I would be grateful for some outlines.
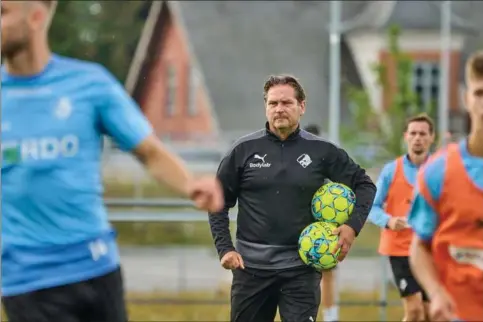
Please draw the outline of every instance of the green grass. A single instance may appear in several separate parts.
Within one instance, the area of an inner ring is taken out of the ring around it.
[[[228,289],[224,290],[220,290],[209,293],[179,293],[175,294],[165,293],[131,293],[127,295],[129,322],[142,321],[148,322],[175,321],[228,321],[230,312],[229,302],[229,294]],[[340,321],[379,321],[379,308],[374,305],[370,306],[361,306],[340,307]],[[347,291],[340,294],[341,301],[378,301],[378,293],[351,292]],[[401,306],[387,308],[387,321],[401,321],[403,314]],[[168,303],[139,304],[131,301],[135,299],[147,300],[164,299],[170,299],[178,301],[178,304]],[[186,304],[182,302],[196,301],[197,300],[212,300],[225,302],[225,304]],[[398,300],[397,291],[391,290],[389,297],[390,300]],[[320,308],[317,320],[322,322],[322,308]],[[3,321],[7,321],[5,316],[2,311]],[[280,321],[278,314],[275,321]]]
[[[361,255],[370,256],[377,255],[377,249],[379,242],[380,228],[372,224],[367,223],[363,228],[352,247],[351,254],[354,255]]]
[[[162,185],[150,180],[143,181],[138,184],[132,182],[111,180],[104,180],[104,194],[105,198],[132,198],[136,197],[149,198],[175,198],[180,196],[166,185]]]
[[[211,246],[213,245],[211,234],[208,222],[204,222],[156,223],[157,222],[127,223],[113,223],[119,234],[119,243],[122,245],[137,245],[152,246],[161,245],[165,246],[170,245],[184,245]],[[372,225],[366,225],[353,246],[351,253],[352,256],[371,256],[376,254],[379,237],[378,228]],[[231,226],[233,236],[236,227],[233,223]]]
[[[219,290],[218,292],[208,293],[157,294],[129,294],[128,299],[146,299],[167,298],[177,300],[181,302],[181,304],[165,303],[167,304],[137,304],[130,302],[128,306],[130,317],[130,321],[229,321],[229,316],[230,308],[228,304],[229,299],[229,295],[228,291]],[[355,306],[341,307],[340,312],[340,321],[379,321],[379,308],[374,305],[370,306],[365,306]],[[341,301],[348,301],[352,302],[363,301],[378,301],[378,293],[351,292],[347,291],[340,294]],[[400,321],[403,316],[402,308],[399,306],[387,308],[387,321]],[[226,302],[226,304],[183,304],[183,300],[201,300],[216,300]],[[391,290],[389,297],[390,300],[398,300],[397,291]],[[322,321],[322,308],[319,311],[318,321]],[[275,321],[280,321],[279,315]]]
[[[155,222],[151,223],[114,223],[113,225],[118,232],[119,243],[122,245],[151,245],[149,246],[161,245],[165,246],[170,245],[183,245],[212,246],[213,243],[209,226],[208,221],[204,222],[193,222],[187,223],[183,222],[177,223],[159,223]]]

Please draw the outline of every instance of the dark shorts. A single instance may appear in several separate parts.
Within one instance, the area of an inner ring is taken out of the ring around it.
[[[124,299],[124,294],[121,270],[117,270],[106,275],[82,282],[50,288],[14,296],[4,297],[2,299],[9,322],[52,322],[56,321],[63,322],[128,322]]]
[[[233,271],[233,280],[231,292],[231,322],[273,322],[278,308],[283,322],[315,321],[320,303],[320,288],[321,274],[306,266],[289,269],[273,271],[253,269],[254,268],[238,269]]]
[[[421,293],[424,301],[429,302],[427,295],[423,289],[416,280],[411,270],[409,263],[409,257],[405,256],[390,256],[389,261],[391,266],[395,281],[396,286],[398,289],[401,297],[403,298],[417,293]]]

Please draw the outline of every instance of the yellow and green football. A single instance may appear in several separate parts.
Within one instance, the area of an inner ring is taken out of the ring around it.
[[[312,214],[315,220],[332,223],[338,226],[343,225],[349,218],[353,211],[355,205],[356,199],[355,193],[347,186],[340,183],[331,182],[324,185],[316,191],[312,199]]]
[[[314,222],[305,228],[300,235],[298,243],[300,257],[305,264],[318,270],[326,270],[335,267],[338,263],[338,257],[341,249],[337,250],[338,236],[331,234],[336,227],[336,225],[323,222]]]

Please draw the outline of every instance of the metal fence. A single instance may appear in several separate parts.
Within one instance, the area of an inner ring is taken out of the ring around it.
[[[140,223],[145,222],[182,223],[207,222],[206,213],[195,210],[193,205],[190,201],[182,199],[121,199],[106,199],[106,205],[112,210],[108,213],[111,222],[132,222]],[[169,251],[147,250],[144,258],[148,257],[161,259],[173,255],[174,260],[169,260],[169,269],[166,264],[146,263],[139,263],[139,258],[143,258],[142,251],[129,249],[120,252],[125,257],[132,257],[132,265],[144,267],[157,266],[170,271],[164,278],[170,281],[171,289],[178,291],[184,290],[188,284],[193,283],[189,281],[190,275],[197,274],[194,270],[189,271],[189,257],[195,253],[199,254],[199,249],[189,253],[177,250],[168,255]],[[388,307],[401,305],[399,301],[389,301],[388,294],[391,279],[389,275],[387,261],[383,256],[376,259],[370,259],[373,268],[366,267],[366,271],[373,276],[373,280],[378,284],[372,289],[378,289],[378,298],[371,301],[339,301],[339,307],[374,307],[379,309],[379,321],[386,321]],[[198,300],[175,299],[161,296],[156,298],[144,299],[131,299],[137,304],[184,305],[229,305],[228,301],[212,300],[208,299]],[[356,283],[360,273],[364,269],[360,267],[360,263],[349,258],[341,264],[341,272],[337,275],[339,288],[338,292],[342,291],[340,285]],[[129,289],[130,281],[134,285],[139,277],[149,279],[148,273],[141,272],[142,277],[138,273],[127,276],[127,288]],[[209,259],[213,266],[196,269],[204,272],[215,269],[218,264],[215,256]],[[230,215],[232,221],[236,221],[237,213],[233,211]],[[165,208],[169,211],[159,211]],[[133,257],[133,253],[139,257]],[[216,270],[216,274],[222,272]],[[157,279],[153,276],[152,280]]]

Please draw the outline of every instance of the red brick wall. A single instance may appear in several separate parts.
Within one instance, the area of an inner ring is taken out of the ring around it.
[[[452,51],[450,58],[450,82],[449,101],[451,109],[457,109],[459,106],[459,89],[458,91],[459,84],[460,52],[456,51]],[[386,109],[389,105],[395,92],[396,84],[396,72],[395,65],[390,53],[383,51],[380,54],[380,62],[387,67],[388,89],[382,93],[383,97],[383,104]],[[422,51],[420,52],[408,52],[407,54],[415,61],[439,62],[440,58],[440,51]]]
[[[178,23],[170,17],[166,22],[167,25],[164,33],[161,37],[160,49],[147,77],[144,88],[141,90],[140,101],[142,108],[159,135],[169,135],[176,138],[209,135],[213,133],[214,127],[208,100],[206,93],[201,83],[196,90],[196,107],[197,113],[194,115],[190,115],[188,109],[190,77],[190,67],[191,63],[187,43],[184,38],[184,35]],[[174,115],[169,115],[165,105],[167,90],[167,67],[172,64],[176,70],[176,81],[175,110]]]

